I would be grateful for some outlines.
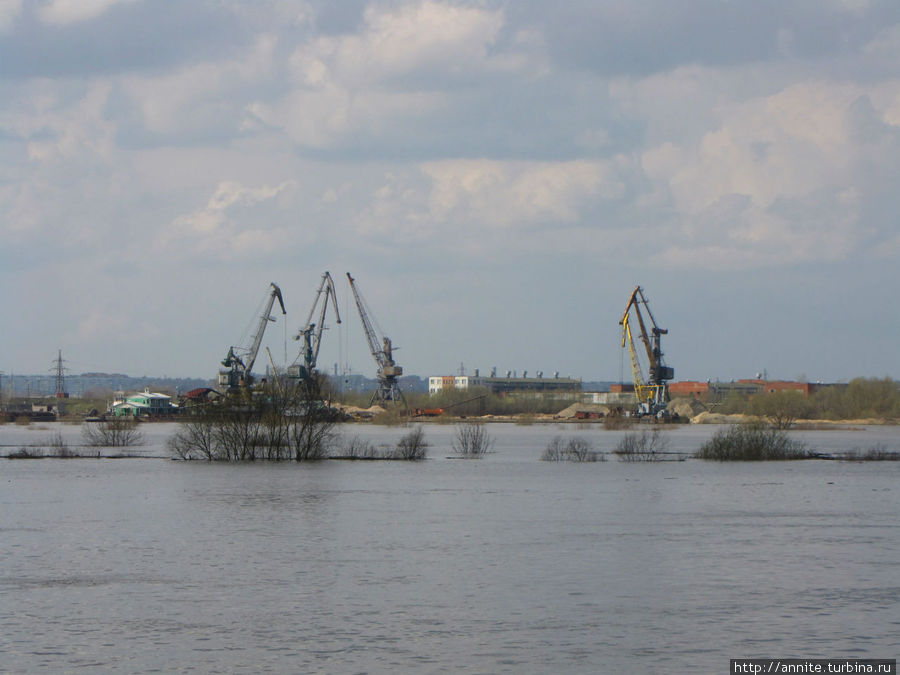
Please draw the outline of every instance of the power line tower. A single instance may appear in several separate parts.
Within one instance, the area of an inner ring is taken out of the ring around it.
[[[64,361],[61,355],[61,349],[58,352],[58,357],[55,361],[55,386],[56,390],[55,394],[56,398],[61,399],[68,398],[69,394],[66,392],[65,381],[65,374]]]

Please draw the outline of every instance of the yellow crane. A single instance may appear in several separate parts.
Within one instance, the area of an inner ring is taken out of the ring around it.
[[[667,381],[674,379],[674,369],[664,365],[660,341],[662,336],[669,331],[658,327],[640,286],[636,286],[630,296],[619,324],[623,326],[622,337],[622,348],[628,347],[631,361],[633,381],[638,402],[637,414],[641,416],[648,415],[663,417],[667,416],[667,406],[669,399]],[[631,326],[631,317],[632,313],[637,321],[639,334],[648,362],[648,378],[644,378]],[[642,312],[642,305],[650,322],[649,333]]]

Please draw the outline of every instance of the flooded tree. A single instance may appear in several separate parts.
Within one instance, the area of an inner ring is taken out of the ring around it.
[[[487,430],[485,424],[476,422],[471,422],[457,425],[455,437],[452,442],[452,449],[458,454],[464,457],[480,457],[487,453],[493,445],[493,440]]]
[[[540,459],[544,461],[592,462],[605,461],[605,457],[595,450],[589,440],[579,437],[573,437],[566,441],[560,436],[555,436],[548,444]]]
[[[393,454],[393,458],[405,460],[417,460],[424,459],[427,452],[428,444],[425,439],[424,428],[420,425],[416,425],[413,429],[400,438]]]
[[[316,375],[301,382],[286,398],[282,406],[282,416],[286,423],[287,440],[295,461],[326,459],[336,438],[335,424],[338,420],[337,414],[324,402],[329,398],[326,379],[320,375]]]
[[[783,430],[774,428],[762,423],[752,423],[735,425],[719,431],[696,452],[694,456],[699,459],[722,461],[757,461],[807,459],[813,456],[802,443],[790,438]]]
[[[648,462],[661,461],[669,447],[669,439],[657,428],[649,432],[645,429],[639,433],[627,433],[619,442],[613,452],[618,456],[621,461],[630,462]]]
[[[179,458],[242,462],[260,460],[280,461],[287,460],[303,461],[327,458],[335,437],[336,415],[324,400],[325,393],[322,381],[318,377],[285,388],[272,384],[236,393],[216,404],[197,411],[183,423],[167,444],[169,448]]]
[[[114,417],[97,422],[86,422],[82,427],[82,435],[85,445],[96,447],[127,447],[143,444],[143,434],[134,418],[124,417]]]

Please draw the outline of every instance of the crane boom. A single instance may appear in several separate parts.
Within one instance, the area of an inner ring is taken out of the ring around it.
[[[289,368],[288,372],[291,377],[310,378],[315,370],[322,336],[325,325],[325,319],[329,298],[331,298],[337,325],[341,323],[334,283],[330,274],[327,270],[323,275],[317,291],[315,299],[308,316],[305,325],[294,338],[294,340],[303,340],[303,346],[301,354]],[[312,323],[318,306],[319,312],[316,323]],[[296,363],[302,357],[302,366]]]
[[[636,286],[630,296],[619,324],[623,326],[622,343],[623,348],[628,346],[632,365],[633,379],[639,405],[638,414],[666,415],[666,404],[669,399],[667,381],[674,378],[674,369],[664,365],[661,347],[661,336],[667,334],[669,330],[659,328],[640,286]],[[630,319],[632,311],[636,317],[640,331],[639,336],[645,350],[648,362],[648,379],[644,379],[634,342]],[[643,306],[650,323],[649,333],[640,307]]]
[[[275,299],[278,299],[283,315],[286,315],[286,312],[280,288],[274,283],[270,283],[271,289],[264,311],[260,316],[256,333],[254,335],[248,356],[245,362],[247,374],[251,373],[262,341],[265,330],[269,322],[275,321],[271,314]]]
[[[228,354],[221,363],[228,369],[219,372],[219,384],[232,389],[250,384],[251,374],[263,337],[266,327],[270,321],[276,321],[271,315],[272,308],[277,297],[284,316],[286,312],[281,291],[275,283],[271,283],[264,309],[260,316],[256,331],[252,339],[250,347],[246,349],[237,349],[233,346],[229,348]]]
[[[383,351],[379,345],[376,331],[373,327],[364,303],[359,293],[355,283],[355,279],[347,272],[347,276],[351,288],[371,353],[380,369],[385,365],[385,356]]]
[[[377,364],[377,376],[379,383],[378,389],[373,394],[372,401],[393,402],[402,402],[405,408],[405,399],[399,387],[398,379],[402,374],[402,368],[394,362],[392,354],[392,343],[389,337],[384,336],[380,338],[373,325],[364,300],[359,292],[353,277],[347,272],[348,278],[371,353]]]

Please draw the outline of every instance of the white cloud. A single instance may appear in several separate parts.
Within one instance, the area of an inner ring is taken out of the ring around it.
[[[116,147],[116,124],[108,119],[106,110],[111,90],[111,84],[101,79],[76,88],[54,87],[48,80],[9,89],[6,107],[0,108],[0,138],[5,137],[6,154],[0,172],[0,228],[12,243],[28,246],[63,248],[93,242],[95,236],[102,239],[102,229],[109,224],[105,217],[98,217],[98,209],[121,196],[114,168],[119,157]]]
[[[459,100],[443,86],[452,81],[470,86],[491,73],[519,72],[531,77],[542,71],[541,40],[533,31],[521,31],[507,51],[492,53],[505,19],[502,11],[428,1],[394,6],[369,5],[364,14],[360,33],[319,37],[296,48],[287,61],[293,89],[279,101],[257,101],[248,107],[248,114],[263,124],[285,130],[294,142],[307,147],[325,148],[358,133],[376,139],[388,128],[401,130],[408,120],[445,112]]]
[[[22,5],[22,0],[0,0],[0,33],[4,32],[10,29],[14,22],[21,13]]]
[[[38,16],[43,22],[58,25],[63,25],[92,19],[103,14],[115,5],[127,3],[134,0],[53,0],[39,7]]]
[[[733,256],[720,252],[710,260],[723,261],[742,255],[746,263],[786,263],[811,259],[838,259],[848,256],[867,234],[860,226],[861,202],[857,195],[870,193],[860,168],[872,164],[898,166],[890,145],[879,143],[877,125],[887,123],[887,109],[875,114],[881,119],[860,121],[858,108],[872,106],[867,89],[859,85],[814,80],[790,86],[775,94],[717,107],[718,122],[695,144],[664,143],[643,152],[643,168],[656,187],[669,195],[676,210],[680,234],[688,236],[662,257],[696,263],[718,247],[735,252]],[[744,198],[722,211],[732,197]],[[896,97],[900,83],[891,86]],[[882,90],[878,98],[891,99]]]
[[[9,96],[10,104],[4,109],[0,109],[0,128],[13,137],[27,144],[27,154],[33,161],[42,162],[78,158],[83,161],[87,158],[105,160],[110,158],[114,150],[116,125],[108,119],[105,109],[111,92],[111,83],[102,79],[98,79],[89,83],[74,95],[63,95],[62,90],[43,80],[26,86],[17,94]]]
[[[272,104],[254,103],[248,109],[248,114],[265,125],[284,129],[292,140],[299,145],[315,148],[327,148],[349,134],[360,133],[376,137],[384,125],[396,123],[411,116],[420,116],[439,109],[446,99],[443,94],[424,92],[388,92],[377,90],[353,91],[334,85],[327,85],[314,92],[301,89],[295,90],[282,100]]]
[[[169,225],[163,237],[157,242],[159,247],[170,252],[179,252],[185,249],[222,259],[232,260],[271,252],[285,239],[279,228],[269,224],[266,210],[259,207],[285,193],[296,188],[296,181],[289,180],[275,186],[246,187],[234,181],[221,181],[209,199],[205,207],[190,214],[179,216]],[[243,217],[235,216],[238,211]]]
[[[271,199],[284,190],[295,185],[291,180],[274,187],[266,186],[255,188],[247,188],[233,181],[225,181],[220,183],[215,191],[208,201],[206,207],[197,211],[190,215],[177,218],[174,224],[179,227],[187,227],[195,233],[200,234],[212,234],[224,223],[230,209],[236,205],[249,206]]]
[[[426,70],[433,76],[441,72],[456,74],[481,66],[487,58],[487,49],[494,42],[503,23],[503,16],[500,12],[428,1],[417,4],[407,4],[394,9],[370,5],[364,13],[364,26],[360,35],[321,38],[297,50],[291,58],[292,71],[299,84],[314,86],[322,81],[325,72],[349,87],[367,86],[371,81]]]
[[[163,135],[180,133],[188,131],[196,133],[214,127],[224,127],[233,134],[239,130],[243,115],[242,90],[269,80],[272,74],[273,53],[277,45],[277,38],[265,34],[257,37],[250,49],[233,60],[192,64],[160,75],[137,75],[123,78],[122,87],[136,104],[145,128],[154,133]]]
[[[503,227],[578,221],[582,207],[596,200],[613,199],[621,195],[624,186],[605,163],[578,160],[566,162],[510,162],[487,160],[447,160],[422,164],[422,169],[432,182],[429,204],[431,217],[438,222],[448,221],[473,222],[490,227]]]

